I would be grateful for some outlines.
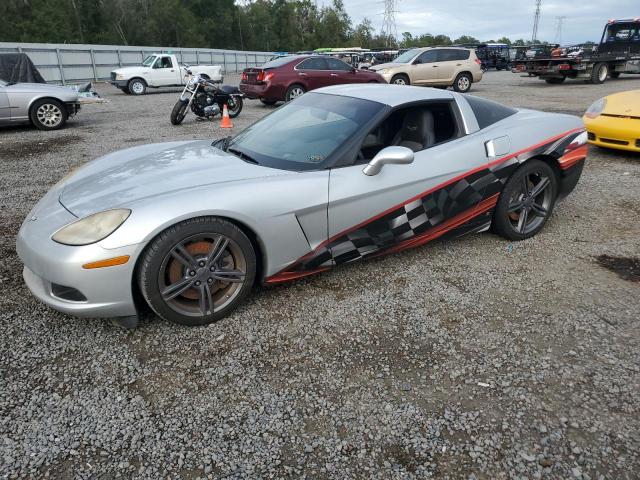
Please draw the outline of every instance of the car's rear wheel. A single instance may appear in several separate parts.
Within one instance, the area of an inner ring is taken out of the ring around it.
[[[510,240],[522,240],[532,237],[542,229],[553,210],[557,196],[558,184],[555,173],[549,165],[542,161],[534,159],[528,161],[517,170],[507,182],[499,198],[493,217],[493,229],[500,235]]]
[[[468,92],[471,88],[473,81],[472,77],[467,73],[460,73],[456,78],[453,83],[453,87],[456,92],[464,93]]]
[[[260,99],[261,103],[262,103],[267,106],[272,106],[276,104],[277,102],[276,100],[272,100]]]
[[[147,86],[145,81],[139,78],[135,78],[130,80],[128,84],[128,89],[131,94],[136,95],[143,95],[146,91]]]
[[[41,130],[55,130],[63,127],[67,120],[68,114],[66,109],[62,102],[54,99],[43,99],[35,101],[30,110],[30,118],[35,127]]]
[[[404,74],[397,74],[392,77],[392,78],[390,82],[391,84],[396,85],[410,85],[410,81],[408,76]]]
[[[590,83],[594,84],[601,84],[605,82],[609,72],[609,68],[607,63],[601,62],[594,65],[591,75]]]
[[[149,306],[161,317],[175,323],[191,326],[210,324],[228,315],[248,294],[254,282],[256,271],[256,256],[250,240],[236,225],[226,220],[214,217],[201,217],[184,221],[166,230],[153,240],[143,254],[139,267],[138,278],[140,289]]]
[[[285,96],[285,102],[289,102],[299,97],[305,93],[306,91],[305,89],[302,85],[297,84],[290,86],[287,90]]]

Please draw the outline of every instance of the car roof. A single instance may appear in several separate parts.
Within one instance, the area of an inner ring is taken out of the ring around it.
[[[352,97],[376,102],[388,105],[393,107],[407,103],[426,100],[450,100],[454,98],[454,94],[446,90],[412,86],[401,86],[386,84],[345,84],[326,87],[315,90],[315,92]]]

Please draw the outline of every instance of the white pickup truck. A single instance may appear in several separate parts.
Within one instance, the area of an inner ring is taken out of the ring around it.
[[[181,67],[175,55],[171,54],[153,54],[146,57],[141,66],[132,66],[119,68],[112,71],[110,83],[126,93],[136,95],[143,95],[148,88],[153,88],[184,85],[186,81],[185,72]],[[223,82],[221,65],[196,65],[189,67],[192,72],[215,82]]]

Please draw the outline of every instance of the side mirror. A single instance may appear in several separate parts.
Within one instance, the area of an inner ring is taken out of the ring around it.
[[[363,174],[370,176],[378,175],[385,164],[411,164],[414,160],[414,152],[408,148],[400,146],[391,146],[383,149],[376,154],[376,155],[363,170]]]

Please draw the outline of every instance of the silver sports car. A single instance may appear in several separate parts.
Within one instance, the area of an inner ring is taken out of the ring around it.
[[[58,183],[31,211],[18,234],[17,249],[24,264],[24,279],[35,296],[54,308],[77,316],[137,318],[139,305],[148,305],[161,318],[187,325],[203,325],[224,317],[248,295],[254,283],[276,284],[319,272],[341,264],[419,246],[437,238],[490,229],[510,240],[526,239],[540,231],[551,214],[556,200],[572,191],[580,177],[586,155],[586,134],[578,117],[505,107],[490,101],[443,90],[375,84],[334,86],[308,93],[278,109],[235,136],[215,141],[185,141],[146,145],[119,151],[91,162]]]
[[[75,115],[80,109],[77,92],[69,88],[41,83],[9,83],[0,79],[0,125],[30,123],[42,130],[54,130],[63,127],[69,117]]]

